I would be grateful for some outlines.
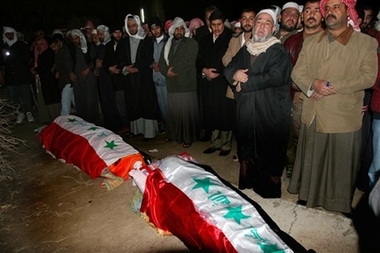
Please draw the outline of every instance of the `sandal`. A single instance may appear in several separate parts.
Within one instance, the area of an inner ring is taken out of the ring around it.
[[[183,143],[182,147],[183,145],[183,148],[188,148],[193,144],[189,143]]]

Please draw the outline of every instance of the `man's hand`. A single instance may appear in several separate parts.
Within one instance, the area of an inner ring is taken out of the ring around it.
[[[88,74],[90,70],[91,69],[87,68],[82,71],[81,72],[81,76],[82,78],[86,78],[86,77]]]
[[[103,60],[99,59],[96,59],[95,67],[99,69],[103,67],[102,66]]]
[[[113,65],[115,66],[110,66],[109,69],[108,69],[111,74],[119,74],[120,73],[120,69],[117,68],[117,65]]]
[[[127,72],[133,74],[131,73],[136,73],[140,71],[136,68],[132,66],[134,65],[129,65],[125,67],[125,69]]]
[[[210,81],[215,78],[219,76],[220,75],[215,68],[203,68],[202,71],[205,75],[207,80]]]
[[[328,95],[336,94],[336,92],[334,89],[334,88],[327,80],[315,79],[312,85],[313,93],[311,96],[311,99],[316,100],[318,100],[325,96],[330,96]]]
[[[177,75],[174,71],[173,73],[173,67],[170,67],[167,72],[167,77],[174,77],[178,75],[178,73]]]
[[[232,78],[238,82],[242,83],[246,83],[248,80],[248,74],[247,76],[248,69],[240,69],[236,71],[233,76],[234,77]]]
[[[160,70],[159,66],[157,62],[153,62],[151,65],[152,69],[156,72],[159,72]]]
[[[76,82],[77,78],[75,74],[72,72],[69,74],[70,81],[72,82]]]

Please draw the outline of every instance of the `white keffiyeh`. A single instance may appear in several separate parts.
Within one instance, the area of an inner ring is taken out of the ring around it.
[[[10,48],[17,40],[17,34],[16,30],[10,27],[8,27],[4,26],[3,29],[3,42],[9,46]],[[12,33],[14,34],[14,38],[11,40],[10,40],[4,35],[7,33]]]
[[[128,35],[131,37],[142,40],[145,38],[146,34],[143,28],[142,27],[140,19],[138,15],[136,15],[128,14],[125,19],[124,21],[125,23],[125,29]],[[127,24],[129,18],[131,18],[135,20],[138,27],[138,29],[137,33],[133,35],[129,32]]]
[[[189,37],[190,36],[190,32],[186,25],[186,24],[182,18],[178,17],[176,17],[173,21],[168,31],[168,35],[170,36],[166,44],[165,43],[164,54],[164,58],[167,64],[168,65],[169,65],[169,61],[168,57],[174,36],[174,32],[176,28],[183,26],[185,30],[185,37]]]
[[[267,49],[271,46],[277,43],[280,43],[281,45],[281,41],[275,37],[273,36],[266,41],[264,42],[255,42],[252,40],[250,40],[246,42],[247,50],[251,55],[256,56],[257,56],[262,53],[266,52]]]
[[[78,29],[73,29],[68,32],[68,36],[78,36],[80,38],[80,42],[81,46],[80,44],[81,51],[85,54],[86,54],[88,49],[87,48],[87,44],[86,39],[83,33]]]

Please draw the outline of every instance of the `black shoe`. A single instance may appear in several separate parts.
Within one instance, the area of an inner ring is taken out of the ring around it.
[[[144,137],[143,140],[143,142],[147,142],[153,139],[154,138],[148,138]]]
[[[299,199],[297,202],[297,204],[302,206],[306,206],[307,202],[307,201]]]
[[[231,150],[224,150],[222,148],[219,154],[219,156],[226,156],[230,154]]]
[[[209,154],[213,153],[218,149],[211,147],[210,147],[202,152],[205,154]]]

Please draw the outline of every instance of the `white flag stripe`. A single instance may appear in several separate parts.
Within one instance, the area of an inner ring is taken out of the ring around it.
[[[85,121],[77,116],[70,115],[68,116],[61,116],[57,117],[54,121],[58,125],[68,131],[78,135],[87,140],[89,144],[93,147],[98,156],[109,166],[121,158],[138,153],[138,151],[130,145],[125,142],[120,136],[107,129],[97,126],[91,123]],[[107,142],[113,142],[115,145],[115,149],[105,148]],[[75,119],[75,121],[71,120]]]
[[[194,202],[200,213],[206,217],[208,221],[213,224],[222,231],[234,247],[239,252],[263,252],[259,246],[259,242],[268,245],[275,245],[286,252],[293,252],[268,225],[262,218],[256,209],[236,192],[223,184],[217,177],[197,166],[174,156],[170,156],[160,161],[159,166],[168,181],[185,193]],[[193,188],[198,185],[194,179],[202,180],[206,179],[210,181],[208,192],[201,188]],[[236,208],[241,207],[241,212],[235,217],[229,216],[229,208]]]

